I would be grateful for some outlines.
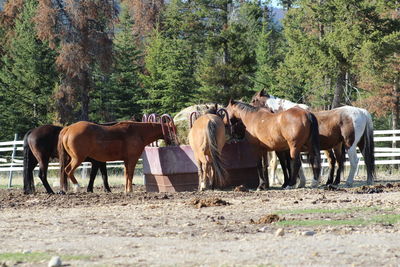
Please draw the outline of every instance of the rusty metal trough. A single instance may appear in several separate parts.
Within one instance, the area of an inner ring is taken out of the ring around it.
[[[143,162],[143,169],[146,191],[151,192],[167,192],[194,191],[198,189],[198,170],[192,149],[189,145],[180,145],[178,146],[169,146],[165,147],[147,146],[142,154]],[[235,142],[225,145],[222,152],[222,156],[224,160],[228,174],[228,182],[227,187],[243,185],[249,188],[254,188],[258,186],[257,163],[257,156],[255,152],[246,140]]]

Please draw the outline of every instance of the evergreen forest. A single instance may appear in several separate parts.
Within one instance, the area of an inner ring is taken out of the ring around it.
[[[278,20],[270,2],[251,0],[79,0],[8,0],[1,4],[0,20],[0,141],[11,141],[16,132],[21,137],[30,129],[45,124],[67,125],[82,120],[101,122],[129,119],[133,116],[141,118],[142,113],[175,114],[185,107],[195,104],[217,102],[226,105],[230,98],[248,101],[254,93],[262,89],[275,96],[310,105],[315,110],[324,110],[346,105],[366,108],[373,116],[376,129],[397,129],[400,115],[400,0],[278,0],[284,19]]]

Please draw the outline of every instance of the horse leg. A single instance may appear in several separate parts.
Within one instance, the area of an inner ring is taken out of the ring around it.
[[[35,192],[35,188],[33,174],[34,169],[38,163],[38,162],[35,156],[33,155],[31,151],[29,151],[28,162],[27,166],[24,166],[24,194],[32,194]]]
[[[306,180],[305,176],[304,171],[301,165],[300,166],[299,171],[299,175],[298,175],[300,179],[299,183],[297,187],[300,188],[304,188],[306,184]]]
[[[125,193],[129,193],[133,191],[132,184],[133,177],[134,173],[135,167],[139,158],[139,156],[135,156],[134,155],[133,160],[127,161],[125,161],[125,176],[126,180],[125,187]]]
[[[358,171],[358,164],[359,160],[357,154],[356,148],[356,144],[354,144],[348,149],[348,153],[350,164],[350,170],[349,175],[347,179],[346,185],[348,186],[352,186],[354,179]]]
[[[336,159],[334,154],[332,150],[333,149],[328,149],[330,150],[324,150],[324,152],[327,158],[329,165],[329,169],[330,169],[329,174],[328,181],[327,179],[326,185],[330,185],[334,183],[333,182],[335,166]]]
[[[290,150],[290,176],[287,188],[289,189],[294,187],[296,183],[296,180],[298,175],[299,169],[301,165],[300,156],[300,147],[297,147],[296,144],[290,144],[289,142]]]
[[[98,162],[99,166],[102,176],[103,184],[105,193],[106,192],[111,192],[111,190],[108,181],[108,176],[107,171],[106,162]]]
[[[69,163],[65,168],[65,171],[68,177],[71,181],[73,183],[74,191],[75,192],[77,192],[79,188],[79,184],[76,179],[74,175],[74,171],[78,168],[83,161],[83,159],[71,158],[70,162]]]
[[[92,192],[93,194],[93,189],[94,183],[99,167],[97,163],[94,160],[90,163],[92,164],[90,173],[90,177],[89,182],[87,188],[87,192]]]
[[[270,186],[268,170],[269,162],[269,152],[267,151],[262,151],[262,158],[263,168],[262,166],[263,175],[265,183],[265,189],[268,189]]]
[[[257,188],[257,191],[265,190],[265,189],[269,188],[268,172],[266,168],[265,169],[263,165],[263,161],[266,162],[267,162],[268,158],[267,153],[260,152],[260,158],[257,165],[257,171],[259,179],[259,184]]]
[[[270,177],[272,177],[273,184],[282,184],[282,180],[281,182],[276,174],[276,173],[278,162],[277,156],[275,152],[268,152],[268,155],[270,159],[269,166],[271,172]]]
[[[208,161],[206,161],[205,166],[205,175],[204,179],[205,185],[206,190],[208,188],[213,188],[213,185],[211,181],[212,180],[211,175],[212,177],[212,170],[211,163]]]
[[[341,176],[342,172],[344,168],[345,156],[345,148],[343,143],[341,143],[335,147],[334,148],[334,152],[336,157],[336,161],[338,165],[338,167],[335,180],[334,183],[336,185],[340,184]]]
[[[205,185],[203,179],[203,165],[201,161],[197,161],[198,165],[198,191],[203,191],[205,187]]]
[[[48,168],[49,158],[43,158],[39,163],[39,178],[41,179],[42,183],[45,188],[47,193],[50,194],[54,194],[54,193],[48,182],[47,177],[47,172]]]
[[[265,172],[264,170],[263,163],[263,159],[261,156],[260,158],[257,165],[258,182],[257,191],[259,191],[264,190],[268,188],[268,184],[265,179],[265,176],[264,176],[266,173],[268,177],[268,172]]]
[[[284,188],[288,185],[289,181],[289,174],[290,170],[288,169],[289,167],[287,164],[288,160],[288,158],[287,160],[288,155],[286,151],[282,151],[280,152],[276,152],[276,154],[279,159],[284,177],[284,183],[282,184],[282,188]]]
[[[290,169],[291,171],[289,183],[287,187],[287,189],[290,189],[294,187],[296,183],[297,175],[298,177],[299,170],[301,166],[301,161],[299,155],[297,155],[293,160],[291,157],[290,164]]]

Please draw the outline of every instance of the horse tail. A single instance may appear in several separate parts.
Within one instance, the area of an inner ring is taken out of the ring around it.
[[[362,112],[366,115],[367,119],[366,126],[364,130],[363,136],[364,140],[364,147],[362,148],[362,152],[367,170],[368,181],[372,183],[375,177],[375,165],[374,146],[373,125],[372,119],[370,114],[365,110]]]
[[[226,183],[226,178],[227,174],[222,158],[220,151],[218,150],[217,137],[217,122],[212,120],[210,120],[207,127],[206,136],[208,141],[210,153],[214,170],[214,174],[212,180],[215,176],[215,182],[214,180],[211,181],[213,185],[215,184],[220,187],[224,186]]]
[[[32,161],[33,159],[34,161],[34,156],[32,152],[28,143],[28,138],[31,132],[31,130],[29,130],[25,135],[23,141],[23,175],[24,193],[27,194],[33,193],[35,190],[33,175],[33,173],[30,169]]]
[[[308,118],[311,123],[310,143],[312,147],[310,151],[311,156],[312,154],[311,161],[312,167],[317,171],[318,171],[317,177],[319,178],[320,174],[321,166],[320,145],[319,134],[319,129],[318,122],[314,114],[310,112],[307,113]]]
[[[60,133],[58,139],[58,143],[57,147],[59,160],[60,170],[60,174],[59,172],[60,178],[60,187],[61,191],[63,190],[67,191],[68,189],[68,181],[67,176],[65,170],[66,167],[68,162],[68,157],[69,157],[64,147],[63,143],[63,139],[65,131],[65,127]]]

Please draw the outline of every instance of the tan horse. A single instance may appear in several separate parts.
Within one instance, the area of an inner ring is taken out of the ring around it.
[[[198,164],[199,186],[199,190],[203,190],[211,186],[212,190],[216,186],[221,187],[225,185],[226,172],[223,165],[221,154],[223,148],[225,144],[225,126],[221,118],[215,114],[205,114],[195,120],[188,136],[189,143],[194,153],[194,156]]]
[[[125,165],[125,192],[132,192],[132,182],[135,166],[146,145],[164,137],[161,123],[121,122],[111,126],[103,126],[88,122],[81,121],[64,128],[60,133],[58,143],[58,150],[60,162],[60,180],[61,192],[67,189],[67,181],[65,174],[77,186],[77,181],[74,176],[74,172],[84,160],[85,158],[89,157],[101,162],[123,160]],[[71,158],[69,162],[66,161],[68,154]]]
[[[290,188],[294,186],[296,182],[296,178],[301,164],[299,156],[300,152],[304,151],[309,152],[311,162],[313,168],[315,184],[318,184],[320,173],[321,163],[319,141],[318,124],[314,115],[307,111],[297,108],[292,108],[286,111],[277,114],[269,112],[265,109],[254,107],[245,103],[231,100],[226,109],[231,119],[241,119],[246,128],[246,133],[250,142],[254,143],[258,142],[260,146],[269,151],[285,151],[289,150],[290,156],[290,177],[288,183],[283,185]]]

